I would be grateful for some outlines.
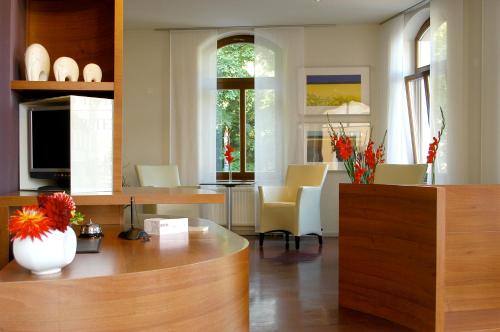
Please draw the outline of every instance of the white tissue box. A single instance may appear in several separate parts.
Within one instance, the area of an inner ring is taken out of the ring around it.
[[[148,234],[159,235],[171,234],[186,233],[188,232],[188,218],[171,218],[167,219],[163,218],[150,218],[144,220],[144,229]]]

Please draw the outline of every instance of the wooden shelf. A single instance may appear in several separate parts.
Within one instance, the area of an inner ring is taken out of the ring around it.
[[[16,92],[24,98],[22,99],[36,99],[52,97],[64,95],[76,95],[100,97],[114,98],[114,82],[68,82],[46,81],[36,81],[14,80],[11,83],[11,90]]]
[[[68,82],[46,81],[35,81],[13,80],[11,83],[11,89],[18,92],[23,91],[80,91],[84,92],[87,91],[110,92],[114,91],[114,82]]]

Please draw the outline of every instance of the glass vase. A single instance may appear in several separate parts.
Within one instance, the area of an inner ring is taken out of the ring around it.
[[[431,173],[432,171],[431,178],[431,184],[434,185],[435,185],[435,162],[433,162],[431,166]]]

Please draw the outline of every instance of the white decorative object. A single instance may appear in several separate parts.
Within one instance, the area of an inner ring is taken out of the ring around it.
[[[50,70],[50,58],[48,53],[44,46],[40,44],[35,43],[30,45],[26,50],[25,55],[26,77],[27,81],[47,81],[49,76]]]
[[[53,66],[54,74],[56,81],[64,81],[68,80],[74,82],[78,81],[79,74],[79,70],[77,62],[73,59],[69,57],[60,57],[54,62]]]
[[[87,82],[101,82],[102,80],[102,71],[100,67],[96,64],[92,63],[89,63],[84,67],[83,72],[84,81]]]
[[[171,234],[186,233],[188,232],[188,218],[173,218],[169,219],[159,218],[150,218],[144,220],[144,229],[148,234],[159,235]]]
[[[67,230],[64,233],[57,230],[52,230],[45,236],[42,235],[42,240],[38,239],[33,240],[29,237],[24,239],[15,239],[13,243],[13,255],[18,264],[27,269],[31,270],[32,274],[43,275],[61,272],[61,268],[71,263],[75,257],[76,251],[76,235],[72,228],[68,226]]]

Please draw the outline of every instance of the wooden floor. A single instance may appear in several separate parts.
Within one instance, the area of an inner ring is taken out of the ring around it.
[[[382,319],[338,307],[338,245],[337,238],[324,238],[323,248],[320,252],[317,239],[312,237],[302,239],[300,251],[293,249],[286,251],[284,245],[284,240],[279,238],[266,237],[263,250],[259,250],[258,237],[248,237],[250,244],[250,327],[251,332],[270,331],[331,331],[354,332],[373,331],[379,332],[388,331],[409,331],[404,328]],[[295,247],[291,237],[290,248]]]

